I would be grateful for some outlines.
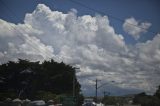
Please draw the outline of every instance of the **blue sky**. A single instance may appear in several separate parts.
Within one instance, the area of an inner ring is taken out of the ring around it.
[[[160,9],[159,4],[160,6],[160,1],[158,0],[109,0],[84,0],[78,1],[80,0],[75,0],[89,7],[102,12],[106,14],[102,14],[92,10],[90,10],[78,4],[73,3],[69,0],[13,0],[2,0],[7,5],[0,3],[0,18],[10,22],[17,23],[23,23],[24,18],[26,13],[30,13],[31,12],[36,8],[37,4],[41,3],[45,4],[51,8],[53,10],[61,11],[62,12],[67,13],[70,9],[74,8],[78,11],[78,15],[80,16],[88,14],[93,16],[98,13],[98,14],[105,15],[110,15],[114,17],[115,17],[115,18],[110,17],[109,16],[110,23],[115,29],[116,32],[122,34],[126,39],[125,38],[126,43],[133,44],[137,42],[144,42],[149,39],[152,39],[155,35],[155,34],[160,31],[160,15],[159,13]],[[124,20],[129,17],[133,17],[140,21],[146,21],[152,23],[152,26],[148,29],[152,32],[150,33],[146,33],[145,36],[143,36],[137,41],[124,32],[122,26],[123,22],[119,20],[115,19],[116,18],[118,18],[122,20]],[[151,33],[153,32],[155,32],[155,33]]]
[[[159,68],[160,60],[160,33],[160,13],[159,15],[160,7],[160,0],[0,0],[0,64],[9,61],[15,61],[19,58],[26,59],[33,61],[43,61],[52,58],[59,62],[62,61],[80,68],[80,72],[77,73],[78,79],[82,85],[82,92],[87,95],[94,95],[93,85],[96,83],[92,81],[96,79],[96,78],[101,80],[100,84],[106,83],[110,86],[104,86],[101,91],[107,89],[114,95],[120,95],[144,91],[151,94],[156,90],[156,86],[160,85],[159,81],[160,67]],[[71,1],[75,1],[86,6],[86,8]],[[111,84],[112,80],[116,82],[116,84]],[[76,9],[77,13],[72,10]],[[94,9],[98,11],[93,11]]]

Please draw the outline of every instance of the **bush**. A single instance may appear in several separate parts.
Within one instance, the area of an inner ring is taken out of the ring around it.
[[[41,100],[47,101],[50,100],[55,100],[56,96],[56,95],[51,92],[43,91],[38,91],[36,95],[36,99]]]
[[[7,91],[9,92],[0,92],[0,101],[3,101],[7,99],[8,98],[16,98],[18,96],[13,92]]]

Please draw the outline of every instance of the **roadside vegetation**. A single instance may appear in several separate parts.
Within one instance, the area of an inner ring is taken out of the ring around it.
[[[75,94],[77,99],[82,101],[83,96],[84,95],[80,94],[81,89],[80,91],[81,86],[77,80],[75,73],[75,68],[62,62],[58,63],[53,60],[47,61],[42,62],[44,63],[36,62],[31,62],[27,60],[23,60],[19,59],[20,60],[16,62],[10,61],[8,63],[2,64],[0,66],[0,101],[6,100],[8,98],[13,98],[11,99],[18,98],[22,99],[39,100],[43,100],[47,101],[51,99],[55,101],[56,102],[60,102],[61,98],[65,96],[72,96],[73,92],[73,78],[75,78]]]

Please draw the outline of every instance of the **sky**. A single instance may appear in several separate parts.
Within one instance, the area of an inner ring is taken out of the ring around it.
[[[0,64],[5,63],[8,61],[17,61],[18,58],[31,60],[32,61],[41,61],[48,60],[52,58],[58,62],[62,61],[66,63],[80,68],[77,72],[77,77],[82,87],[82,93],[85,95],[94,95],[95,89],[95,79],[99,79],[98,86],[103,84],[105,85],[98,90],[98,95],[102,95],[104,91],[110,92],[111,95],[120,95],[143,92],[147,92],[149,94],[153,94],[159,85],[160,65],[160,16],[159,12],[160,10],[160,0],[84,0],[13,0],[0,0]]]

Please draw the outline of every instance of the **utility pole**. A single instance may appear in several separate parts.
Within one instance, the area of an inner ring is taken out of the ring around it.
[[[98,80],[96,78],[96,86],[95,84],[96,89],[95,96],[96,94],[95,101],[97,104],[97,88],[98,90],[97,84]]]
[[[105,98],[106,92],[104,91],[103,93]]]
[[[74,73],[73,76],[73,97],[75,97],[75,71],[72,73]]]
[[[96,79],[96,80],[95,83],[96,81],[95,90],[95,100],[96,104],[97,102],[97,90],[107,84],[108,83],[100,84],[102,85],[98,86],[98,81],[101,81]],[[108,92],[104,92],[104,97],[106,93],[111,94]],[[114,82],[116,81],[111,81]],[[97,106],[97,104],[96,105]]]
[[[100,84],[102,85],[98,86],[98,81],[101,81],[96,79],[95,83],[96,81],[95,88],[95,101],[97,104],[97,90],[107,84],[108,83]],[[104,97],[105,95],[106,91],[105,93],[104,91]],[[114,82],[113,80],[112,82]]]
[[[95,88],[96,89],[95,92],[95,101],[97,104],[97,95],[98,85],[98,81],[100,81],[96,79],[96,83]]]

